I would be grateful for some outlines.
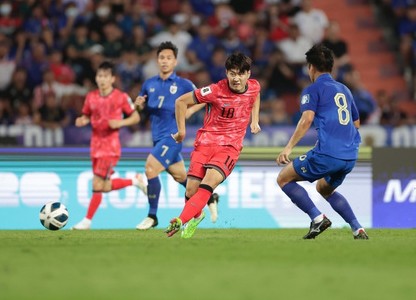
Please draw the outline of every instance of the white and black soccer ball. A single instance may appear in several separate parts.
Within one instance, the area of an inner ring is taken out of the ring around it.
[[[58,202],[49,202],[44,205],[41,209],[39,214],[41,224],[46,228],[50,230],[58,230],[62,228],[67,224],[69,216],[67,208],[62,203]]]

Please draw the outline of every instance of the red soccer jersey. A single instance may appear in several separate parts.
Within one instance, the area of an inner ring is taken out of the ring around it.
[[[95,158],[99,157],[120,156],[121,154],[121,148],[119,136],[119,129],[111,129],[109,126],[109,120],[115,119],[120,120],[123,118],[123,113],[128,116],[134,112],[134,105],[127,94],[115,88],[108,96],[101,96],[99,90],[95,90],[88,93],[82,110],[82,113],[90,118],[92,128],[91,147],[91,157]]]
[[[249,121],[250,122],[253,105],[260,91],[260,85],[256,79],[249,79],[247,83],[249,88],[243,93],[235,93],[229,88],[227,79],[223,79],[217,83],[195,90],[194,94],[197,102],[207,104],[203,127],[198,130],[195,142],[195,146],[200,145],[230,145],[241,151],[243,146],[243,142],[246,132]]]

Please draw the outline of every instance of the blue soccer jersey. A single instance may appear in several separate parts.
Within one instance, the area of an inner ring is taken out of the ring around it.
[[[178,97],[186,93],[196,89],[195,85],[190,81],[176,75],[176,73],[172,73],[170,77],[164,80],[158,75],[151,78],[145,81],[139,94],[141,96],[147,95],[146,105],[150,118],[153,141],[156,142],[164,138],[168,137],[177,132],[177,128],[175,116],[175,102]]]
[[[336,158],[348,160],[353,159],[357,159],[359,146],[361,139],[358,129],[354,126],[353,122],[359,119],[358,111],[355,104],[353,97],[349,89],[344,85],[334,80],[330,74],[323,74],[317,78],[315,82],[308,87],[302,92],[300,109],[302,113],[308,110],[315,111],[314,125],[318,132],[318,141],[314,149],[316,152]]]

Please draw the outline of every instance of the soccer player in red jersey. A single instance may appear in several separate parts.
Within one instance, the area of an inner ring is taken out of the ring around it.
[[[75,126],[81,127],[91,124],[92,128],[91,147],[90,153],[92,162],[93,174],[93,194],[87,212],[86,217],[71,229],[84,230],[90,229],[91,225],[91,221],[101,202],[103,193],[127,187],[127,186],[136,185],[146,193],[145,187],[141,185],[141,178],[136,177],[132,179],[126,179],[118,178],[110,179],[110,176],[114,173],[113,169],[117,164],[121,154],[121,148],[119,136],[119,128],[136,124],[140,121],[139,115],[135,109],[132,101],[127,94],[113,87],[115,80],[114,65],[109,62],[103,62],[99,67],[96,74],[97,89],[88,93],[85,100],[82,111],[82,115],[75,120]],[[123,114],[129,117],[123,118]]]
[[[176,100],[176,109],[175,113],[178,130],[172,137],[178,142],[182,142],[186,134],[185,121],[186,111],[188,107],[205,103],[206,112],[203,125],[198,131],[195,141],[187,176],[186,195],[187,201],[179,217],[173,218],[165,231],[169,237],[179,231],[183,224],[182,238],[191,238],[204,216],[202,210],[207,203],[215,188],[229,176],[237,162],[242,149],[247,127],[251,120],[250,128],[252,133],[256,134],[261,130],[259,124],[260,94],[260,85],[256,79],[250,79],[251,71],[251,59],[242,53],[234,53],[228,57],[225,63],[226,79],[183,95]]]

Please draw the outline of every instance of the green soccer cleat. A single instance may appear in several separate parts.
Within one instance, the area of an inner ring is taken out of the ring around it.
[[[173,235],[180,230],[182,226],[182,222],[180,218],[173,218],[170,222],[170,224],[165,231],[168,237],[174,236]]]
[[[205,217],[205,214],[203,210],[198,218],[194,218],[187,222],[184,227],[181,233],[181,238],[187,239],[192,237],[194,234],[197,228],[197,227],[202,221]]]

